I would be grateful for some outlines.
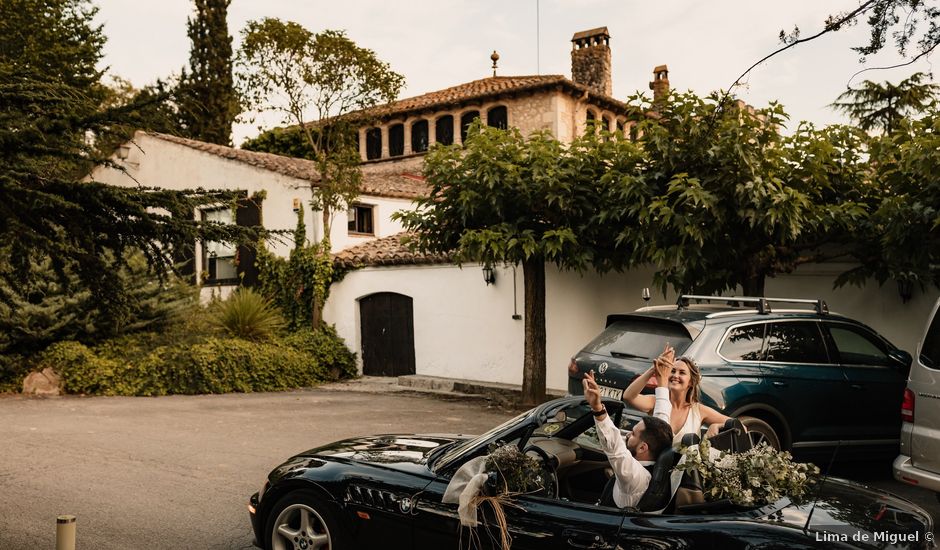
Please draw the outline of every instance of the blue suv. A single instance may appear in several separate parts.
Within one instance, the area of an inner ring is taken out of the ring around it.
[[[605,396],[619,398],[623,389],[638,375],[644,372],[668,342],[678,354],[692,357],[701,369],[701,402],[729,416],[737,417],[747,426],[753,440],[765,440],[775,447],[805,454],[837,454],[841,458],[898,455],[901,403],[912,357],[860,322],[828,311],[825,301],[742,297],[718,297],[681,295],[676,306],[645,307],[628,314],[609,315],[605,330],[576,355],[569,366],[569,392],[581,395],[583,373],[593,370]]]

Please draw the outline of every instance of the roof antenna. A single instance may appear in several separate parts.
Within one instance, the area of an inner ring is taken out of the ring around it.
[[[490,57],[492,61],[493,77],[497,77],[497,63],[500,57],[496,51],[494,50]]]
[[[838,452],[841,445],[841,440],[837,440],[837,445],[834,451],[822,480],[821,481],[814,497],[813,503],[804,526],[804,532],[808,530],[817,502],[823,486],[827,480],[831,469]]]
[[[537,8],[536,13],[536,22],[537,40],[536,44],[537,58],[537,69],[536,74],[540,76],[540,0],[536,0],[536,4]]]

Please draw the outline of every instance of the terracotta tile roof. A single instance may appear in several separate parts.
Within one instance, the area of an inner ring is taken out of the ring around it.
[[[546,88],[558,86],[570,93],[580,95],[588,91],[591,98],[608,104],[614,108],[628,109],[626,104],[609,96],[598,94],[583,85],[576,83],[562,75],[532,75],[528,76],[498,76],[481,79],[410,98],[402,99],[365,112],[380,117],[385,117],[400,113],[435,109],[508,93],[534,92]]]
[[[146,132],[150,136],[165,141],[181,145],[217,156],[244,163],[255,167],[317,184],[320,180],[319,174],[313,161],[267,153],[250,151],[154,132]],[[412,199],[426,196],[429,188],[420,174],[413,166],[401,167],[397,164],[390,164],[379,170],[368,170],[364,168],[361,190],[364,195]]]
[[[370,266],[406,265],[434,264],[449,263],[451,259],[446,255],[419,254],[411,251],[401,241],[408,233],[404,232],[398,234],[369,241],[333,254],[334,265],[351,269]]]
[[[362,176],[361,192],[365,194],[396,198],[408,198],[412,199],[428,196],[430,188],[422,174],[423,166],[423,157],[413,157],[406,159],[389,161],[381,163],[362,165]]]
[[[147,134],[158,139],[181,145],[217,156],[251,165],[261,169],[278,173],[299,179],[315,182],[319,181],[319,175],[312,161],[273,154],[250,151],[154,132],[147,132]]]

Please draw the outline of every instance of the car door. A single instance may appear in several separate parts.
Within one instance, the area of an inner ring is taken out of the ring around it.
[[[844,438],[850,442],[867,442],[885,444],[895,444],[899,437],[901,419],[900,408],[907,376],[906,371],[897,361],[889,356],[890,346],[867,328],[850,323],[828,321],[823,324],[847,381],[847,388],[851,395],[845,404],[849,420],[846,425]]]
[[[912,466],[940,474],[940,300],[938,300],[918,351],[916,362],[912,369],[908,387],[914,392],[914,424],[911,445]]]
[[[769,324],[766,335],[764,357],[761,364],[764,375],[762,383],[764,392],[775,397],[782,408],[781,412],[789,425],[794,449],[828,447],[843,436],[846,420],[842,408],[850,396],[846,390],[845,378],[838,364],[830,361],[819,323],[813,320],[776,320]]]
[[[555,550],[579,548],[613,549],[617,547],[617,538],[625,513],[616,508],[573,502],[565,500],[527,495],[518,495],[512,499],[513,503],[502,506],[512,546],[514,550]],[[443,504],[442,499],[447,486],[447,479],[433,481],[415,500],[414,519],[414,549],[472,547],[501,549],[501,532],[492,508],[484,502],[477,513],[481,524],[475,528],[460,527],[456,504]],[[476,545],[470,544],[471,539]]]

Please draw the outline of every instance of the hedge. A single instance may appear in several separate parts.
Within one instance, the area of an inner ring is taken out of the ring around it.
[[[153,347],[154,338],[143,335],[112,340],[91,348],[79,342],[69,341],[56,343],[40,354],[34,364],[35,371],[50,366],[61,376],[66,393],[97,395],[152,395],[274,391],[311,386],[327,380],[356,374],[355,357],[330,326],[316,331],[300,331],[266,342],[252,342],[237,338],[211,336],[199,342]]]

